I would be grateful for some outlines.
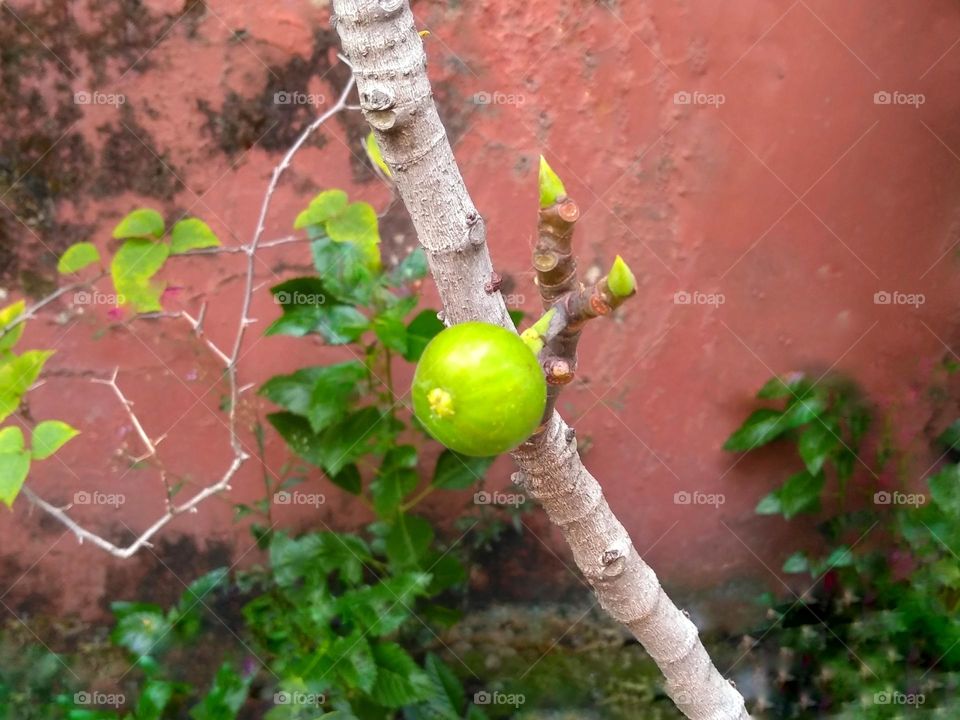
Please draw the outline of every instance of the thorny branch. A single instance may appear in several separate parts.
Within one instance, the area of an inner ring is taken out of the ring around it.
[[[228,248],[213,248],[188,254],[244,253],[247,257],[244,290],[237,330],[229,353],[222,350],[203,335],[202,323],[205,306],[196,319],[186,312],[169,314],[184,318],[216,357],[225,364],[228,383],[228,432],[233,458],[218,481],[200,490],[183,503],[173,504],[168,495],[166,512],[129,544],[120,546],[85,528],[68,515],[69,505],[63,508],[53,505],[25,486],[22,492],[31,502],[67,527],[81,542],[88,541],[118,558],[129,558],[144,546],[149,547],[151,538],[177,516],[197,511],[198,506],[210,497],[230,488],[230,482],[250,455],[245,451],[238,429],[237,409],[240,396],[249,386],[239,386],[238,365],[247,328],[256,321],[250,314],[255,278],[256,252],[260,249],[296,242],[300,239],[292,236],[266,242],[262,240],[271,203],[281,178],[300,149],[315,131],[336,114],[349,108],[347,100],[356,81],[352,74],[334,105],[308,125],[274,169],[263,200],[255,232],[250,244]],[[147,452],[141,459],[156,456],[159,440],[151,440],[117,383],[118,369],[107,379],[96,379],[92,381],[111,387],[125,409]],[[103,277],[105,273],[93,279],[65,286],[28,308],[3,331],[11,329],[68,292],[89,286]]]

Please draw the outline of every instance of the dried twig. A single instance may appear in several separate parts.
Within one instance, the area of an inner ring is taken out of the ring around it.
[[[218,252],[239,252],[246,255],[245,287],[238,326],[229,355],[205,337],[202,330],[203,309],[196,319],[186,312],[168,314],[182,317],[188,321],[197,335],[203,338],[211,352],[225,364],[229,387],[228,433],[233,459],[218,481],[202,489],[180,505],[167,499],[167,511],[128,545],[120,546],[83,527],[70,517],[66,508],[58,508],[27,487],[22,492],[36,506],[45,511],[72,531],[80,542],[87,541],[117,557],[128,558],[145,546],[150,546],[150,539],[174,518],[185,513],[196,512],[199,505],[207,499],[229,488],[229,483],[250,456],[244,449],[238,429],[237,410],[240,394],[251,385],[240,386],[238,380],[238,362],[247,328],[257,321],[249,315],[255,283],[255,262],[258,249],[296,242],[300,238],[288,237],[265,243],[262,239],[271,202],[283,174],[289,167],[295,155],[311,135],[330,118],[347,108],[347,100],[356,80],[351,76],[334,105],[316,119],[305,129],[274,170],[263,200],[256,228],[251,243],[235,248],[212,248]],[[156,455],[157,442],[151,440],[116,382],[116,370],[111,379],[95,381],[110,386],[123,404],[140,438],[147,448],[146,458]],[[88,286],[104,275],[95,279],[65,287],[26,310],[11,326],[16,325],[71,289]],[[211,254],[196,252],[192,254]]]

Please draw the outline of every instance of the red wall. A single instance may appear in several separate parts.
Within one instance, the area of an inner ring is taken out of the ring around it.
[[[582,267],[604,267],[620,252],[638,273],[640,292],[612,321],[594,322],[584,336],[579,380],[563,395],[561,410],[576,425],[585,458],[639,547],[669,585],[698,588],[741,577],[772,584],[787,547],[810,536],[809,524],[754,516],[755,502],[798,465],[785,450],[742,459],[721,450],[724,439],[753,407],[752,394],[771,374],[797,370],[849,372],[894,422],[896,442],[908,451],[903,473],[914,482],[933,464],[927,426],[941,421],[927,391],[936,362],[956,346],[960,213],[960,5],[954,0],[920,2],[743,0],[738,3],[665,1],[611,3],[480,0],[416,3],[438,99],[474,200],[485,217],[495,266],[514,281],[512,304],[537,311],[529,258],[535,232],[536,156],[544,152],[584,211],[576,233]],[[326,3],[301,0],[267,3],[208,0],[206,11],[175,22],[183,2],[147,2],[150,20],[137,44],[144,59],[108,58],[101,81],[94,76],[95,45],[69,56],[72,87],[124,93],[139,135],[184,185],[166,196],[135,190],[56,197],[51,210],[63,221],[87,224],[102,248],[118,218],[135,205],[150,204],[174,218],[187,211],[206,219],[229,245],[249,241],[270,170],[280,158],[274,117],[244,128],[256,145],[230,153],[216,122],[244,126],[236,97],[255,108],[267,82],[283,83],[290,68],[317,64],[313,33],[328,28]],[[61,417],[84,431],[56,459],[37,466],[28,483],[51,501],[67,502],[78,489],[125,493],[123,508],[79,509],[76,517],[119,541],[157,516],[163,492],[154,470],[128,470],[117,446],[138,452],[138,440],[108,390],[77,375],[121,369],[119,378],[152,436],[168,433],[160,449],[169,468],[206,484],[228,464],[217,364],[175,319],[109,329],[106,307],[48,316],[29,325],[24,346],[57,348],[48,381],[30,396],[35,417]],[[0,521],[10,607],[98,613],[105,595],[175,582],[162,563],[187,580],[222,555],[244,563],[256,556],[245,528],[233,524],[230,501],[213,499],[195,515],[178,519],[160,536],[167,544],[189,536],[198,546],[159,544],[154,557],[117,561],[73,538],[22,499]],[[317,190],[336,186],[383,207],[390,195],[362,166],[359,117],[326,125],[323,145],[305,148],[273,206],[267,237],[287,235],[296,213]],[[257,333],[277,313],[264,287],[310,263],[303,247],[264,252],[253,313],[263,321],[250,334],[241,377],[251,383],[343,352]],[[241,257],[171,261],[165,275],[179,290],[169,304],[194,310],[207,297],[209,336],[225,346],[232,336],[241,288]],[[131,118],[110,106],[84,107],[72,129],[97,157],[103,152],[103,128]],[[363,515],[316,476],[310,483],[330,499],[318,516],[335,527],[357,522]],[[259,462],[252,461],[236,480],[228,500],[254,499],[262,489]],[[67,11],[87,34],[130,30],[101,28],[98,5],[76,2]],[[719,509],[674,504],[678,490],[723,493],[727,501]],[[308,80],[309,91],[334,98],[344,77],[337,70]],[[924,294],[920,307],[875,304],[878,291]],[[879,91],[923,94],[922,106],[875,104]],[[387,252],[412,240],[399,220],[384,234]],[[679,291],[722,296],[723,304],[677,304]],[[287,457],[283,444],[271,435],[265,459],[276,470]],[[676,103],[679,92],[721,96],[716,105]],[[11,2],[27,23],[45,3]],[[285,523],[318,525],[317,515],[280,513]],[[34,80],[52,103],[64,100],[39,72]],[[53,254],[34,248],[34,264],[49,272]],[[507,484],[511,464],[497,464],[494,486]],[[12,239],[33,247],[28,229],[17,225]]]

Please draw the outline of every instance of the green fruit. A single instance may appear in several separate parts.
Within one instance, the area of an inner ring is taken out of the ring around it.
[[[546,382],[537,358],[516,333],[495,325],[479,322],[466,322],[443,330],[426,345],[415,372],[412,390],[415,415],[433,437],[450,449],[468,456],[493,456],[513,449],[529,437],[539,426],[546,405]]]

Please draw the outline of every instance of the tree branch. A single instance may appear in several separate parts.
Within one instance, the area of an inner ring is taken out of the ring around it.
[[[424,247],[450,324],[479,319],[513,329],[501,293],[485,291],[492,269],[482,221],[467,192],[436,109],[426,71],[426,57],[407,0],[334,0],[335,22],[347,59],[354,65],[363,113],[376,134],[378,144]],[[665,595],[654,572],[644,563],[604,499],[601,488],[580,461],[573,431],[553,412],[544,430],[513,453],[520,470],[517,476],[529,493],[542,504],[550,520],[561,528],[577,564],[594,589],[603,607],[632,631],[664,672],[668,694],[687,717],[697,720],[743,720],[748,717],[742,696],[726,681],[711,662],[692,622]],[[570,311],[584,310],[584,302],[576,300]],[[564,253],[559,252],[555,269],[564,265]]]

